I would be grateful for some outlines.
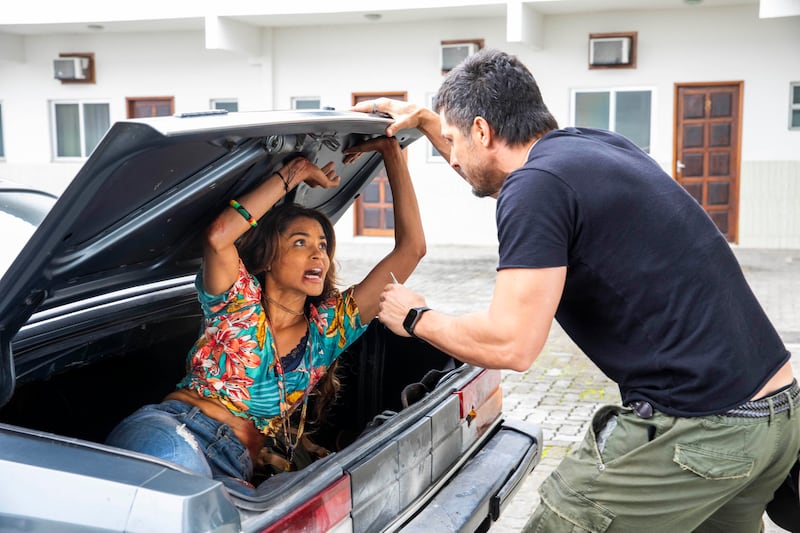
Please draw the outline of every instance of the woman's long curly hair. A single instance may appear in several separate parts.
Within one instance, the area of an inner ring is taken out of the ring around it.
[[[318,306],[336,293],[337,274],[334,260],[335,246],[335,236],[333,224],[327,216],[319,211],[289,202],[285,202],[272,207],[258,222],[257,226],[245,233],[236,243],[239,255],[248,271],[258,279],[264,292],[266,287],[265,280],[266,268],[278,258],[280,237],[285,233],[290,223],[299,218],[309,218],[318,222],[321,226],[327,241],[327,253],[330,265],[323,284],[323,290],[319,296],[308,296],[303,309],[308,317],[309,305]],[[341,384],[336,374],[338,358],[328,369],[311,394],[315,397],[313,413],[309,422],[314,423],[320,422],[327,409],[336,398]]]

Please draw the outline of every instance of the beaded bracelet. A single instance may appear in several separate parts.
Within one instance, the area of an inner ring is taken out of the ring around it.
[[[257,227],[257,222],[253,216],[237,201],[235,199],[231,199],[229,203],[230,207],[234,208],[250,225],[252,227]]]
[[[275,174],[276,173],[284,184],[285,192],[288,193],[289,191],[289,180],[286,179],[280,171],[281,170],[276,170]]]

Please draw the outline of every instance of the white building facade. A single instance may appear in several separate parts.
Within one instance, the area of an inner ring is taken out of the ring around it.
[[[533,71],[548,106],[561,126],[582,125],[606,113],[611,130],[624,124],[619,93],[644,98],[645,107],[637,107],[636,127],[652,157],[677,179],[685,158],[680,89],[735,87],[736,122],[730,132],[736,143],[729,155],[735,180],[719,188],[732,206],[730,241],[748,247],[800,249],[800,0],[707,0],[691,6],[683,0],[649,0],[644,10],[640,0],[572,0],[484,2],[404,2],[402,8],[384,1],[335,3],[297,1],[291,6],[273,6],[271,2],[240,2],[235,6],[151,2],[147,0],[121,8],[110,2],[45,7],[35,2],[18,6],[18,13],[0,15],[0,177],[60,192],[84,162],[98,128],[131,115],[131,103],[152,98],[170,101],[170,112],[181,113],[231,105],[239,111],[289,108],[306,102],[345,111],[358,95],[397,95],[426,106],[442,81],[442,43],[473,42],[514,53]],[[494,200],[473,198],[469,188],[422,139],[408,149],[408,163],[417,189],[428,241],[439,244],[495,244]],[[622,68],[589,68],[589,35],[635,35],[635,64]],[[54,59],[76,56],[92,57],[92,83],[72,83],[54,79]],[[352,208],[337,224],[339,240],[362,239]],[[64,148],[60,129],[74,122],[80,130],[80,141]],[[598,98],[611,106],[585,108]],[[714,202],[712,188],[702,198]]]

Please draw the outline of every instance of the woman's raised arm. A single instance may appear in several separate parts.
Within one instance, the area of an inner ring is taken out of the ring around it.
[[[393,250],[379,262],[355,288],[355,297],[363,323],[367,323],[377,315],[380,294],[387,283],[391,283],[393,275],[400,284],[406,281],[426,252],[426,244],[417,199],[403,153],[396,138],[380,137],[369,141],[359,146],[344,150],[348,153],[378,151],[383,157],[392,193],[393,202],[395,243]]]

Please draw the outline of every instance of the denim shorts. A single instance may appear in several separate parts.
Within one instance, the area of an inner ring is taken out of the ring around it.
[[[764,508],[798,459],[800,452],[800,398],[795,398],[787,410],[774,409],[765,416],[748,418],[735,413],[691,418],[675,417],[654,410],[643,417],[631,408],[611,405],[602,407],[596,412],[583,442],[565,458],[540,487],[541,502],[523,531],[540,533],[579,532],[620,532],[645,531],[649,533],[704,532],[750,533],[761,530]],[[764,400],[776,406],[785,394],[785,390]]]
[[[150,455],[173,462],[202,476],[219,480],[229,487],[245,493],[254,490],[250,482],[253,475],[253,464],[248,450],[236,436],[230,426],[207,416],[199,408],[177,400],[167,400],[162,403],[144,406],[126,418],[109,434],[106,444]]]

